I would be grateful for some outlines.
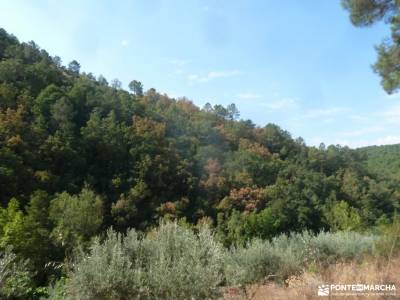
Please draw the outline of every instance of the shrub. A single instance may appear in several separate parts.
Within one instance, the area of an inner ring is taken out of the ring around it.
[[[373,235],[363,234],[355,232],[343,231],[334,233],[322,232],[312,238],[310,246],[315,249],[315,260],[323,261],[327,263],[340,259],[345,260],[355,258],[362,254],[371,254],[375,251],[375,247],[378,237]]]
[[[28,269],[28,261],[21,261],[17,259],[16,255],[8,250],[0,253],[0,299],[24,299],[28,296],[31,291],[32,287],[32,275]]]
[[[53,300],[63,300],[67,298],[67,296],[65,288],[66,279],[63,277],[62,278],[55,282],[51,286],[47,288],[47,297],[45,297],[39,298],[42,300],[46,299]]]
[[[300,273],[305,264],[307,264],[309,257],[310,250],[309,246],[312,236],[307,231],[302,233],[296,233],[289,235],[281,235],[277,237],[273,238],[271,242],[274,254],[278,257],[279,264],[279,268],[276,274],[281,278],[285,279],[290,275]]]
[[[76,262],[74,269],[66,286],[68,296],[73,299],[203,299],[216,297],[219,292],[219,286],[223,279],[223,247],[215,241],[213,236],[208,228],[202,226],[197,234],[174,223],[164,223],[146,237],[142,238],[133,230],[128,231],[126,238],[110,230],[102,243],[97,238],[90,248],[89,254],[82,253]]]
[[[218,287],[223,279],[223,249],[221,245],[215,241],[214,237],[208,227],[200,227],[198,234],[195,234],[190,230],[180,226],[175,223],[167,223],[161,225],[153,237],[148,243],[152,250],[152,257],[148,269],[150,288],[153,294],[154,298],[171,299],[203,299],[213,297],[218,293]]]
[[[225,260],[225,274],[228,285],[241,285],[258,281],[266,277],[266,276],[275,274],[279,266],[278,258],[272,250],[272,248],[269,242],[256,239],[251,241],[244,247],[233,247],[226,253]]]
[[[351,259],[366,253],[372,253],[378,238],[372,235],[367,235],[349,231],[332,233],[324,232],[314,235],[308,232],[281,235],[269,241],[257,239],[251,240],[244,246],[237,246],[226,249],[218,243],[208,227],[200,226],[195,234],[190,228],[169,222],[162,224],[145,236],[141,236],[134,230],[129,230],[125,237],[110,230],[104,240],[95,239],[88,253],[81,252],[65,285],[65,290],[69,299],[206,299],[218,297],[221,285],[243,285],[256,282],[269,277],[283,280],[292,275],[301,273],[307,266],[322,262],[332,262],[342,259]],[[49,294],[57,294],[50,289]],[[60,285],[61,295],[64,288]],[[61,299],[56,297],[50,299]]]
[[[323,262],[325,263],[355,258],[362,254],[373,253],[378,237],[371,235],[365,235],[354,232],[338,232],[334,233],[322,232],[316,235],[313,235],[306,231],[302,233],[294,233],[290,235],[281,235],[272,239],[271,242],[258,240],[253,240],[244,247],[234,247],[226,254],[225,265],[225,273],[228,284],[238,285],[250,283],[257,281],[269,276],[280,279],[285,279],[292,275],[301,273],[308,265]]]
[[[109,230],[107,236],[102,244],[97,237],[90,248],[89,254],[82,253],[78,259],[75,266],[74,271],[66,285],[66,288],[69,298],[74,299],[138,299],[147,294],[141,286],[145,286],[145,274],[137,264],[140,257],[137,257],[140,251],[137,251],[141,243],[135,231],[130,232],[127,238],[128,248],[121,235]],[[133,253],[127,253],[129,249]]]
[[[392,222],[385,224],[381,224],[378,229],[380,234],[382,237],[377,247],[377,252],[382,255],[391,259],[392,256],[396,254],[400,251],[400,216],[395,215]]]

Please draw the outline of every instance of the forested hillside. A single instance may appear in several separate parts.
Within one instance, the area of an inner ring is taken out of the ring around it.
[[[383,177],[383,178],[399,180],[400,178],[400,144],[394,144],[396,145],[373,146],[365,147],[357,149],[360,154],[366,156],[366,163],[369,170],[374,173]]]
[[[394,146],[381,154],[373,154],[372,148],[358,151],[339,146],[308,147],[301,138],[294,139],[288,132],[272,123],[260,128],[249,120],[241,120],[236,106],[206,105],[201,109],[187,99],[174,99],[159,93],[154,88],[144,91],[141,82],[133,80],[129,85],[131,92],[122,89],[119,80],[107,81],[104,77],[81,72],[79,63],[74,61],[65,66],[59,57],[50,55],[33,42],[21,43],[13,36],[0,29],[0,250],[11,249],[19,258],[26,259],[35,271],[35,284],[46,284],[49,280],[60,276],[59,264],[71,255],[78,246],[85,248],[94,236],[103,234],[110,226],[122,234],[132,227],[144,233],[157,225],[160,219],[177,220],[186,226],[207,223],[213,227],[219,240],[225,245],[240,244],[253,237],[269,239],[281,233],[329,230],[364,230],[390,221],[399,207],[400,189],[398,182],[385,180],[379,176],[387,156],[391,163],[390,168],[395,169]],[[368,168],[365,167],[365,152],[370,158]]]

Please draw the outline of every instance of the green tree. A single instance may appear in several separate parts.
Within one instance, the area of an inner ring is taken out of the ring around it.
[[[54,222],[55,226],[52,232],[52,238],[62,246],[70,249],[82,243],[86,242],[98,232],[103,220],[102,202],[101,198],[92,191],[86,187],[77,195],[70,195],[66,192],[59,194],[51,201],[50,208],[50,219]]]
[[[53,246],[50,237],[51,224],[48,217],[49,196],[44,191],[36,191],[30,198],[29,204],[26,208],[26,215],[19,207],[19,202],[15,199],[11,199],[6,209],[0,209],[0,248],[3,249],[11,248],[15,254],[25,259],[29,259],[31,265],[37,271],[36,278],[42,282],[45,278],[45,265],[47,261],[57,258],[57,251]]]
[[[71,61],[68,65],[68,70],[74,74],[79,74],[80,70],[80,66],[81,67],[79,63],[75,60]]]
[[[344,201],[341,201],[334,204],[332,208],[326,213],[326,217],[329,224],[332,230],[336,231],[341,230],[356,230],[360,228],[361,224],[361,218],[357,210],[352,207],[350,207],[348,203]]]
[[[111,87],[118,90],[119,88],[120,90],[122,86],[122,82],[116,78],[112,80],[111,83]]]
[[[141,82],[136,80],[134,80],[130,82],[128,86],[129,86],[129,88],[135,95],[140,97],[143,96],[143,86]]]
[[[27,229],[24,225],[24,215],[20,208],[20,205],[17,199],[14,198],[9,201],[7,208],[0,208],[0,248],[5,249],[11,247],[17,254],[23,253],[26,248],[26,236],[28,232],[25,230]]]
[[[378,55],[378,59],[372,68],[382,77],[382,87],[389,93],[396,92],[400,87],[400,69],[399,65],[400,61],[400,9],[400,2],[396,0],[342,0],[343,7],[350,12],[350,20],[355,26],[364,27],[373,25],[373,24],[382,20],[390,25],[391,31],[391,39],[386,40],[378,46],[376,48]]]
[[[64,119],[68,118],[66,111],[62,112],[61,109],[61,105],[65,106],[66,110],[69,110],[66,108],[68,105],[68,100],[66,100],[64,92],[60,88],[55,85],[48,85],[39,95],[33,105],[32,110],[35,116],[38,125],[45,129],[51,129],[50,124],[52,114],[56,121],[62,121],[63,115],[64,113]]]
[[[231,104],[229,104],[226,109],[227,109],[228,118],[231,120],[235,120],[239,118],[240,114],[240,113],[235,104],[233,103]]]

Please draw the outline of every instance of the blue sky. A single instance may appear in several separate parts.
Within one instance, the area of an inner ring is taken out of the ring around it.
[[[338,0],[289,0],[283,1],[261,0],[190,0],[48,1],[40,0],[32,1],[12,0],[1,1],[0,26],[24,41],[33,40],[52,55],[59,55],[65,64],[74,59],[80,62],[84,71],[102,74],[108,79],[118,78],[126,86],[131,79],[141,80],[147,90],[152,87],[173,97],[185,96],[201,107],[207,102],[226,105],[233,102],[238,106],[242,118],[252,120],[260,126],[273,122],[292,133],[293,137],[302,136],[310,146],[322,143],[355,146],[400,143],[400,95],[387,96],[382,90],[379,77],[370,69],[376,58],[374,46],[390,33],[384,23],[370,28],[353,28]]]

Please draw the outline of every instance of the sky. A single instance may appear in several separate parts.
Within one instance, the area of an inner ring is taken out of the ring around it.
[[[260,127],[273,122],[291,133],[294,138],[301,136],[308,145],[331,144],[347,145],[354,148],[368,145],[400,143],[400,95],[387,95],[381,87],[379,78],[370,67],[377,60],[374,47],[389,35],[389,28],[384,23],[368,28],[354,28],[338,0],[144,0],[89,0],[49,1],[0,0],[0,26],[24,42],[32,40],[52,55],[59,55],[65,65],[75,59],[81,64],[82,71],[104,76],[110,81],[117,77],[125,88],[132,79],[140,80],[146,89],[152,88],[176,98],[185,96],[201,107],[206,103],[227,105],[235,102],[243,119],[250,119]]]

